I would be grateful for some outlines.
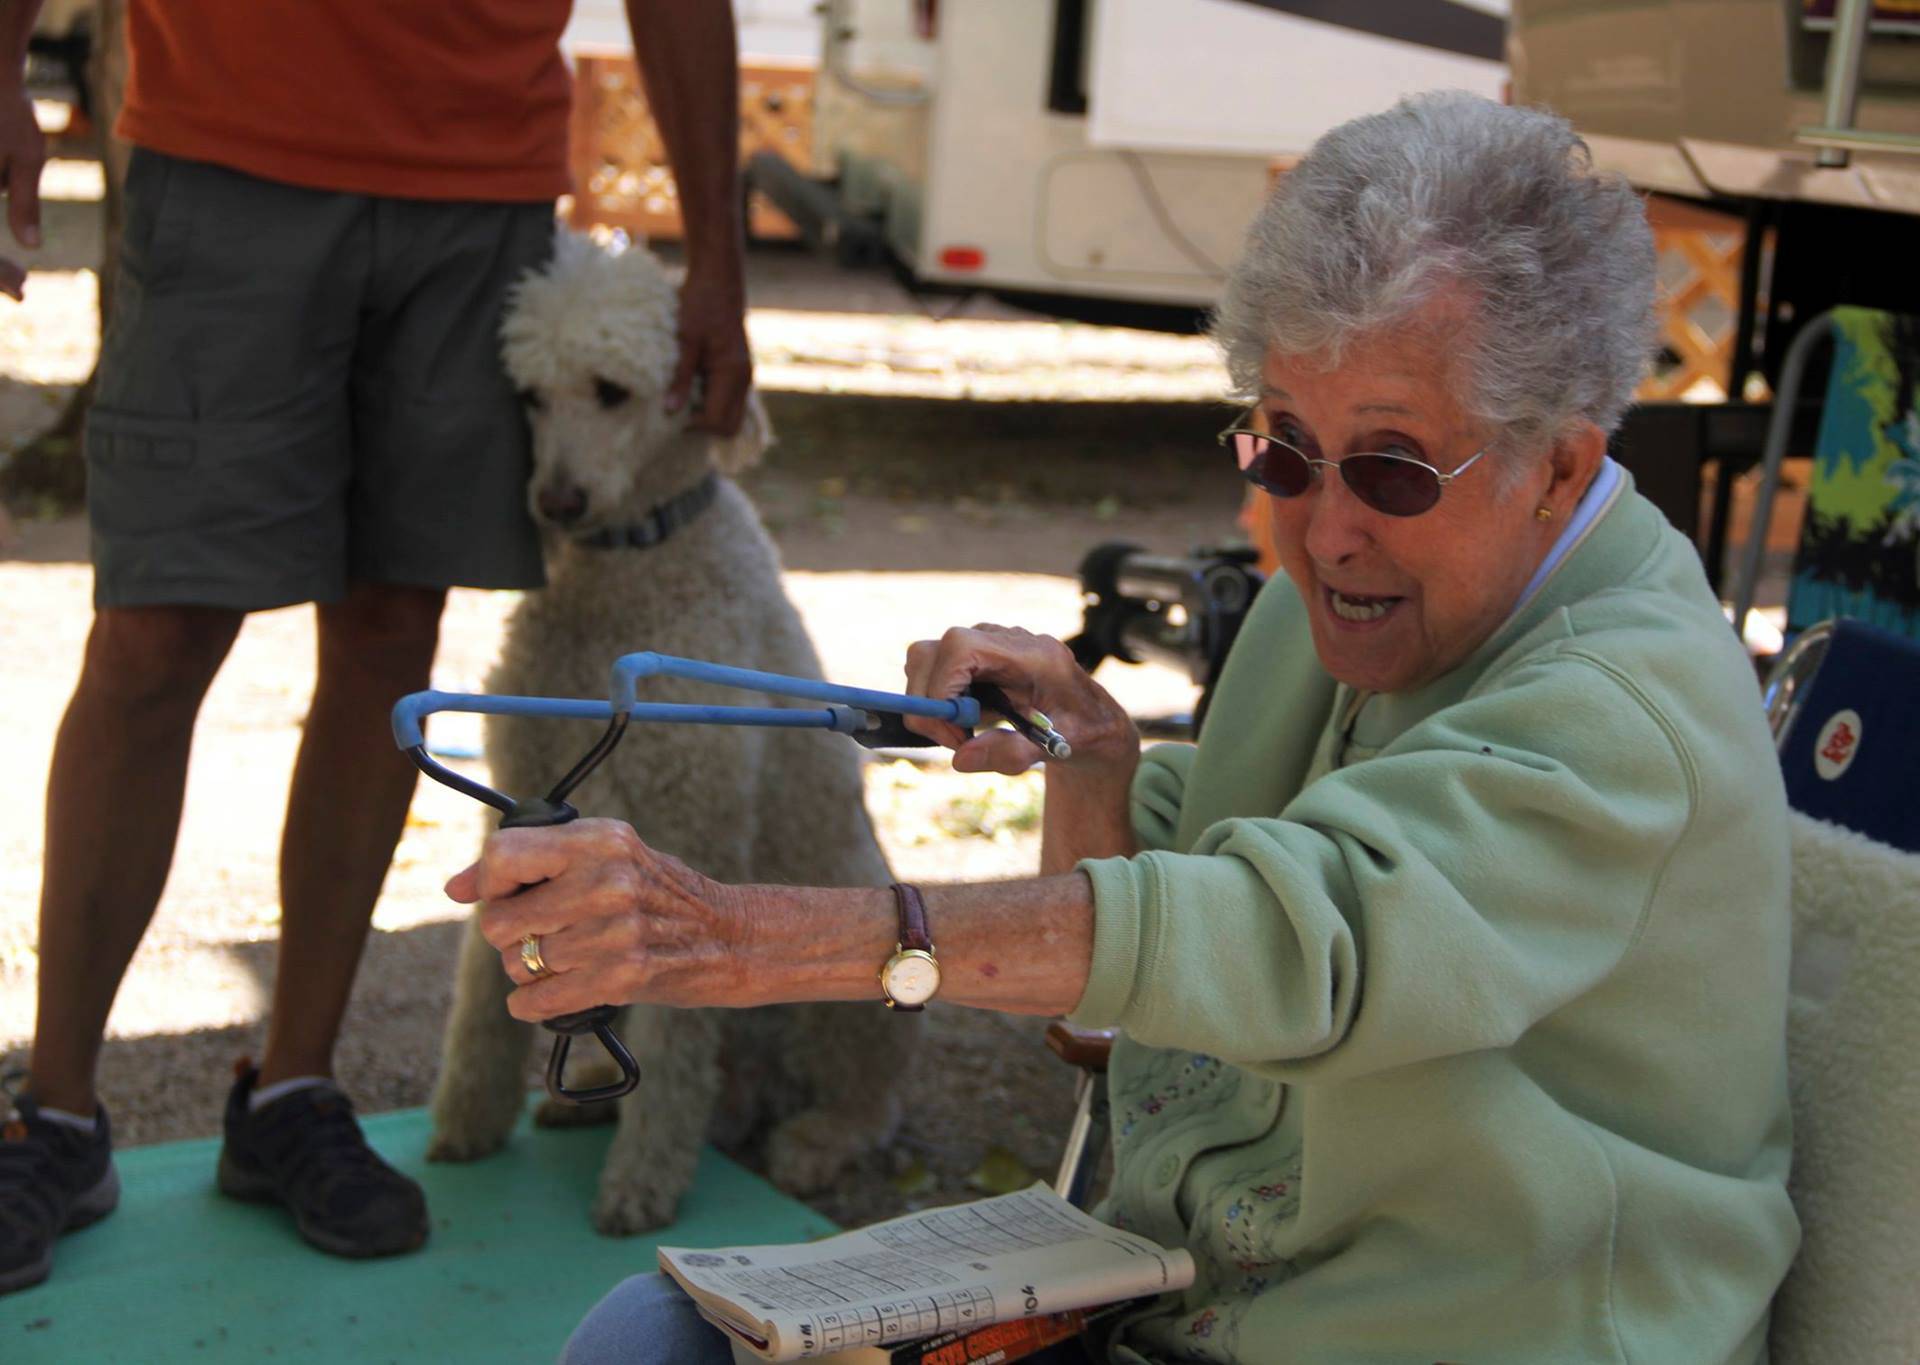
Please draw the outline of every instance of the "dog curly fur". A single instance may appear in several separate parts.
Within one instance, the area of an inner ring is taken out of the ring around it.
[[[641,648],[815,679],[820,666],[797,613],[782,591],[777,554],[746,497],[724,476],[715,503],[663,543],[646,549],[592,550],[572,537],[636,520],[716,469],[731,475],[756,459],[768,437],[757,398],[739,437],[717,441],[663,411],[662,397],[676,359],[675,286],[649,252],[637,247],[615,254],[563,233],[552,263],[515,286],[502,327],[504,361],[529,406],[535,446],[529,502],[548,539],[548,589],[526,596],[512,616],[490,691],[528,695],[603,697],[612,659]],[[768,1173],[783,1189],[801,1194],[825,1185],[850,1159],[891,1139],[900,1119],[899,1087],[918,1033],[917,1016],[895,1015],[872,1003],[692,1012],[633,1006],[619,1028],[643,1070],[641,1088],[621,1101],[592,1216],[601,1232],[630,1234],[670,1223],[706,1140],[736,1145],[766,1131]],[[863,805],[857,751],[843,737],[816,730],[639,725],[571,799],[583,812],[628,819],[646,842],[725,882],[883,886],[890,878]],[[507,1016],[501,957],[470,926],[461,957],[433,1112],[432,1159],[471,1160],[502,1147],[522,1107],[532,1030]],[[588,738],[566,723],[490,717],[486,744],[497,786],[518,796],[545,792],[578,758]],[[645,700],[783,704],[671,680],[651,680]],[[548,1103],[536,1118],[565,1123],[585,1117]]]

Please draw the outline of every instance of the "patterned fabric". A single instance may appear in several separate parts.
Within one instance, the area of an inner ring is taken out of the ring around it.
[[[1807,510],[1789,598],[1789,634],[1829,617],[1849,617],[1920,639],[1920,320],[1865,309],[1845,308],[1834,310],[1835,356],[1817,445]]]

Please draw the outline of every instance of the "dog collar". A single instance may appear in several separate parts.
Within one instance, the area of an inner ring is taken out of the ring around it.
[[[576,538],[576,543],[592,549],[640,549],[658,545],[697,518],[713,501],[718,492],[719,474],[710,471],[702,481],[690,489],[655,506],[640,520],[622,525],[605,527],[590,535]]]

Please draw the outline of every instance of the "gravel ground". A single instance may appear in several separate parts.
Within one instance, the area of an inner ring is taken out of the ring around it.
[[[1186,483],[1185,464],[1153,470],[1151,509],[1133,492],[1140,469],[1116,454],[1111,472],[1081,458],[1036,501],[1030,465],[1046,451],[968,447],[968,404],[955,404],[951,422],[885,471],[824,466],[818,449],[792,467],[775,458],[748,481],[789,564],[787,580],[835,681],[893,688],[906,643],[951,625],[992,619],[1065,635],[1077,627],[1080,602],[1073,566],[1093,543],[1119,538],[1171,552],[1231,536],[1237,490],[1231,475],[1196,481],[1191,498],[1166,503],[1159,490]],[[232,1059],[259,1046],[277,946],[275,855],[287,780],[312,680],[312,613],[295,607],[250,618],[201,715],[174,874],[112,1015],[99,1083],[126,1145],[214,1134]],[[940,322],[884,282],[849,282],[788,252],[754,260],[752,329],[764,383],[811,391],[977,398],[1142,397],[1195,400],[1219,392],[1219,373],[1204,342],[1028,319],[990,300],[943,304]],[[90,609],[85,524],[15,506],[12,530],[0,515],[0,768],[14,780],[0,819],[0,1070],[23,1063],[33,1024],[43,784],[53,734],[75,678]],[[1053,1168],[1071,1110],[1072,1077],[1042,1046],[1042,1022],[936,1007],[901,1143],[843,1178],[815,1206],[842,1223],[861,1222]],[[431,1089],[461,912],[439,894],[440,881],[470,858],[482,831],[477,807],[434,784],[422,783],[383,894],[336,1065],[365,1110],[422,1104]],[[46,182],[48,240],[21,308],[0,300],[0,457],[42,429],[89,370],[97,343],[92,262],[97,256],[97,165],[56,162]],[[1020,876],[1036,868],[1039,779],[964,779],[940,764],[874,761],[867,768],[867,800],[896,875],[926,882]],[[453,593],[435,685],[471,689],[494,657],[510,594]],[[1109,665],[1100,676],[1138,714],[1186,709],[1193,695],[1186,678],[1163,668]],[[979,468],[978,486],[955,491],[953,462]],[[995,479],[994,459],[1011,460],[1030,477]],[[913,472],[939,465],[947,474],[923,487]],[[1196,407],[1195,450],[1212,415]]]

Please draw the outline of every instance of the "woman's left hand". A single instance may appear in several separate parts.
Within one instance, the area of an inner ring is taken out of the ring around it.
[[[686,1007],[739,1004],[744,994],[744,935],[750,918],[734,889],[704,877],[673,857],[651,850],[623,821],[583,819],[563,826],[501,830],[489,837],[479,860],[446,883],[448,897],[463,904],[484,903],[478,917],[479,932],[500,952],[505,971],[518,987],[508,999],[514,1017],[533,1022],[602,1005],[637,1002]],[[533,934],[549,974],[536,979],[522,960],[521,944]]]

